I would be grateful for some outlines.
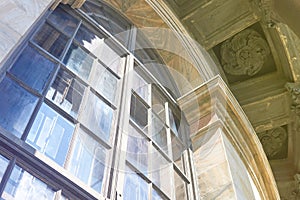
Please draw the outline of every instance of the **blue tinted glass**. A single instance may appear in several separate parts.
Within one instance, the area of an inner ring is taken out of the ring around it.
[[[36,105],[38,98],[34,96],[21,87],[16,83],[8,78],[6,76],[0,84],[0,117],[1,115],[0,122],[0,126],[1,126],[15,135],[19,137],[21,136],[24,130]]]
[[[69,146],[70,141],[74,130],[74,125],[69,122],[56,112],[48,106],[46,104],[42,104],[42,105],[33,124],[26,141],[28,143],[52,159],[60,165],[64,163]]]
[[[41,47],[50,53],[54,56],[58,58],[60,58],[65,47],[67,43],[68,38],[63,34],[59,32],[51,26],[47,24],[44,24],[40,29],[36,35],[34,36],[33,41],[39,45]]]
[[[76,28],[79,21],[75,18],[70,15],[63,10],[62,8],[58,7],[52,12],[48,19],[59,29],[62,30],[69,35],[72,35],[75,31]]]
[[[81,119],[82,120],[84,125],[87,127],[102,139],[108,142],[110,137],[110,133],[113,119],[113,116],[114,110],[109,106],[101,100],[94,94],[90,92],[88,100],[83,110],[84,110]]]
[[[63,109],[65,111],[71,115],[76,118],[78,113],[82,98],[85,87],[75,78],[68,73],[68,72],[63,70],[59,70],[59,71],[55,79],[55,80],[48,91],[46,97],[52,101],[57,105]]]
[[[28,172],[16,165],[13,170],[3,193],[1,197],[1,199],[12,200],[18,200],[22,199],[31,200],[53,200],[55,196],[55,191],[43,182],[30,174]]]
[[[96,34],[95,34],[89,29],[82,25],[81,25],[75,37],[76,40],[83,46],[91,52],[93,52],[97,51],[97,47],[98,49],[104,42],[103,36],[98,37]]]
[[[1,181],[3,176],[8,165],[9,162],[10,161],[1,155],[0,156],[0,183]]]
[[[77,177],[97,191],[101,193],[102,184],[104,173],[105,166],[106,150],[94,139],[81,129],[80,129],[76,136],[75,143],[70,161],[69,170]]]
[[[93,57],[89,55],[89,54],[79,47],[73,44],[72,44],[64,60],[64,62],[69,69],[82,78],[86,80],[88,79],[91,69],[93,65],[94,61]]]
[[[55,64],[41,55],[35,50],[31,47],[27,46],[14,64],[12,68],[11,67],[10,72],[29,86],[38,91],[41,92],[45,89],[46,84],[48,81],[52,72],[53,72]]]
[[[125,184],[124,182],[123,199],[126,200],[148,200],[148,186],[147,182],[143,179],[141,177],[128,167],[126,167]]]

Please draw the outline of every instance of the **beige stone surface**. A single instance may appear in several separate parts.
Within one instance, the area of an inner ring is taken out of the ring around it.
[[[0,3],[0,64],[3,60],[9,53],[20,41],[24,37],[26,33],[29,29],[38,19],[43,12],[52,4],[53,0],[2,0]]]

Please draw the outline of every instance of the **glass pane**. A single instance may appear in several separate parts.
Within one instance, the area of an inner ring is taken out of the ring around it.
[[[68,38],[63,34],[56,30],[51,26],[47,24],[44,24],[37,33],[32,40],[44,49],[50,53],[54,56],[58,58],[60,58],[65,47],[67,43]]]
[[[173,113],[173,112],[169,107],[169,115],[170,123],[170,127],[176,136],[180,138],[181,140],[183,139],[180,131],[180,123],[181,123],[177,116]]]
[[[10,70],[10,72],[29,86],[38,91],[41,93],[45,88],[48,81],[54,69],[55,65],[54,63],[47,59],[36,51],[36,50],[29,46],[27,46],[19,57],[14,64]]]
[[[135,70],[134,73],[134,78],[133,85],[133,89],[144,101],[145,99],[145,102],[149,103],[149,96],[148,83],[140,76],[138,74]]]
[[[92,32],[91,28],[87,28],[86,26],[82,25],[81,25],[75,37],[76,40],[83,46],[91,52],[96,55],[97,55],[98,48],[104,43],[104,39],[103,36],[100,36],[100,37]]]
[[[26,142],[33,146],[42,153],[54,160],[54,161],[60,165],[64,163],[69,146],[73,131],[74,131],[74,125],[69,122],[52,109],[46,104],[42,104],[27,138]]]
[[[84,79],[84,80],[88,80],[91,69],[95,61],[94,58],[81,48],[74,44],[73,43],[67,53],[66,57],[64,59],[64,63],[69,69],[80,77]]]
[[[148,110],[146,106],[133,94],[131,96],[131,100],[130,115],[131,119],[143,130],[147,133],[148,127]]]
[[[126,200],[147,200],[148,198],[148,183],[132,170],[128,167],[126,167],[125,172],[125,180],[123,192],[123,199]]]
[[[150,199],[155,200],[165,200],[166,198],[157,191],[154,189],[152,189],[152,198]]]
[[[71,115],[76,118],[78,113],[82,98],[85,88],[85,86],[83,85],[77,80],[67,72],[61,69],[60,69],[51,87],[47,93],[46,97],[51,100],[65,111]]]
[[[0,183],[5,172],[9,162],[9,160],[4,157],[1,155],[0,156]]]
[[[114,110],[109,106],[101,100],[94,94],[90,91],[89,94],[88,99],[84,108],[83,111],[81,119],[84,125],[87,127],[92,131],[99,137],[104,140],[104,141],[109,142],[110,138],[110,133],[112,125],[113,120]]]
[[[152,167],[151,171],[152,175],[152,179],[153,183],[165,193],[166,193],[167,196],[170,196],[171,192],[171,175],[170,171],[171,163],[170,163],[163,157],[159,151],[153,147],[151,149],[151,159]]]
[[[156,87],[151,87],[153,88],[152,91],[153,89],[152,96],[152,109],[160,118],[161,119],[165,122],[166,117],[165,110],[165,104],[166,100],[165,99],[160,93]]]
[[[38,99],[36,96],[34,96],[18,85],[18,84],[6,77],[5,77],[0,84],[0,117],[1,115],[0,122],[0,126],[1,126],[15,135],[19,137],[21,136],[26,127],[26,126],[37,103]]]
[[[123,66],[121,62],[121,57],[110,47],[108,46],[110,45],[105,43],[99,47],[97,52],[95,52],[95,54],[99,59],[100,60],[113,71],[120,76],[123,74]]]
[[[9,200],[21,200],[19,199],[26,200],[54,200],[55,196],[55,191],[45,184],[45,183],[38,179],[33,176],[18,166],[15,166],[9,179],[1,198]]]
[[[110,101],[110,102],[115,103],[117,98],[116,96],[117,94],[118,84],[118,80],[110,71],[105,68],[100,64],[97,64],[93,69],[93,71],[91,75],[91,84],[94,89]]]
[[[73,17],[69,14],[65,12],[62,8],[58,7],[52,12],[48,19],[59,29],[64,31],[66,33],[71,36],[75,31],[76,28],[79,21],[75,18]]]
[[[174,171],[174,175],[175,189],[176,200],[187,200],[187,196],[186,191],[185,183],[181,177],[177,174],[178,173]]]
[[[142,172],[146,173],[148,168],[148,147],[149,141],[138,132],[135,128],[130,125],[129,126],[128,136],[127,151],[127,160]]]
[[[70,159],[69,170],[77,177],[97,191],[101,192],[105,166],[106,149],[90,136],[85,132],[80,128],[76,137],[75,143],[72,155]]]
[[[184,146],[178,138],[172,133],[171,136],[172,152],[172,156],[173,160],[182,172],[184,173],[183,160],[183,152],[185,151],[185,147]]]
[[[167,136],[166,129],[164,124],[160,119],[160,118],[155,115],[157,114],[152,113],[151,126],[151,136],[154,141],[158,144],[161,149],[163,149],[168,155],[168,147]]]

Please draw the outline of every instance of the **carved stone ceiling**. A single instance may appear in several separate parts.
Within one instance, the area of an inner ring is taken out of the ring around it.
[[[297,133],[300,129],[298,124],[300,112],[300,84],[287,84],[287,82],[300,82],[300,40],[287,25],[280,23],[280,19],[272,9],[272,1],[268,0],[166,0],[195,39],[206,48],[219,67],[219,73],[228,84],[233,93],[238,100],[256,131],[269,159],[283,199],[290,195],[286,193],[287,186],[294,180],[294,175],[300,171],[300,147],[300,139]],[[290,111],[291,103],[294,109]]]

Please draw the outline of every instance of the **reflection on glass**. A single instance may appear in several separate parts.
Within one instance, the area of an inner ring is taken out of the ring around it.
[[[104,44],[98,47],[96,52],[93,53],[102,61],[100,62],[102,62],[113,71],[120,76],[122,75],[123,66],[121,63],[121,57],[108,45],[110,44],[102,43]]]
[[[159,117],[156,116],[156,114],[152,113],[151,126],[151,136],[152,138],[159,146],[161,148],[167,153],[168,153],[168,149],[167,136],[166,129],[163,122],[161,121]]]
[[[131,119],[143,130],[147,133],[148,127],[148,110],[146,106],[133,94],[131,96],[131,100],[130,115]]]
[[[148,84],[142,77],[141,78],[135,70],[134,73],[133,90],[143,99],[148,103],[149,90],[148,89]]]
[[[99,63],[98,64],[94,66],[91,76],[91,84],[94,89],[110,101],[110,102],[115,103],[117,96],[116,98],[118,84],[118,80],[109,70],[105,68]]]
[[[155,200],[164,200],[167,199],[163,197],[159,192],[154,189],[152,189],[152,198],[150,199]]]
[[[151,149],[151,164],[152,170],[151,168],[152,175],[152,179],[153,183],[165,193],[169,196],[170,196],[171,192],[171,175],[170,171],[171,163],[168,162],[162,155],[158,150],[153,147]]]
[[[54,160],[54,161],[60,165],[64,163],[69,146],[70,142],[74,129],[74,125],[69,122],[48,106],[46,104],[42,104],[27,138],[26,142],[31,145],[42,153]]]
[[[60,58],[65,47],[67,43],[68,38],[63,34],[54,29],[53,27],[47,24],[44,24],[37,33],[32,40],[36,43],[41,47],[50,53],[54,56],[58,58]]]
[[[38,179],[33,176],[18,166],[15,166],[9,179],[1,198],[9,200],[21,200],[19,199],[26,200],[54,200],[55,196],[55,191],[45,184],[45,183]]]
[[[19,57],[14,64],[10,70],[10,72],[29,86],[38,91],[41,93],[45,88],[48,81],[52,72],[53,72],[55,64],[37,52],[36,50],[29,46],[27,46]]]
[[[101,35],[100,37],[92,32],[92,30],[83,25],[81,25],[75,37],[75,41],[76,40],[83,46],[91,52],[96,55],[98,54],[97,51],[98,51],[100,46],[103,45],[104,41],[104,40]]]
[[[127,166],[126,165],[125,174],[125,178],[123,194],[123,199],[126,200],[147,200],[148,198],[148,183],[132,170]]]
[[[165,122],[166,118],[165,109],[165,104],[166,100],[165,99],[160,93],[156,87],[152,87],[153,92],[152,95],[152,109],[160,118],[161,119]]]
[[[73,17],[69,14],[65,12],[62,8],[58,7],[52,12],[48,19],[59,29],[63,31],[69,35],[72,35],[74,32],[76,28],[79,21]]]
[[[181,141],[172,133],[171,136],[172,152],[172,156],[173,160],[183,173],[184,173],[183,160],[183,153],[185,150],[185,148]]]
[[[99,137],[104,140],[104,141],[109,142],[110,137],[110,133],[112,125],[114,110],[109,106],[101,100],[94,94],[91,92],[89,92],[89,96],[85,106],[83,110],[83,113],[81,119],[84,125],[87,127]]]
[[[58,73],[51,87],[47,93],[46,97],[51,100],[65,111],[70,114],[74,117],[76,117],[78,113],[85,87],[77,80],[67,72],[61,69]]]
[[[7,77],[6,76],[0,84],[0,122],[0,126],[9,131],[16,136],[20,137],[25,129],[27,124],[36,105],[38,100],[38,98],[34,96],[21,87],[16,83]]]
[[[92,67],[94,63],[94,58],[81,48],[74,44],[72,44],[67,53],[65,58],[64,59],[64,64],[73,72],[77,75],[87,81]]]
[[[178,175],[176,171],[174,171],[174,177],[175,181],[174,179],[175,185],[175,192],[176,200],[187,200],[186,189],[185,187],[185,183],[182,178]]]
[[[177,116],[173,113],[173,112],[169,107],[169,115],[170,123],[170,127],[175,135],[181,139],[182,141],[182,136],[180,132],[180,121]]]
[[[129,126],[128,134],[127,153],[127,160],[142,172],[146,172],[148,168],[148,144],[149,144],[148,140],[139,133],[135,128],[130,125]]]
[[[95,190],[101,192],[102,185],[105,166],[106,149],[95,140],[85,132],[81,129],[79,129],[78,133],[75,140],[75,143],[72,155],[70,159],[69,169],[73,174]]]
[[[0,183],[7,167],[9,162],[6,158],[1,155],[0,156]]]

